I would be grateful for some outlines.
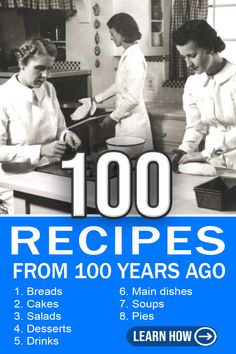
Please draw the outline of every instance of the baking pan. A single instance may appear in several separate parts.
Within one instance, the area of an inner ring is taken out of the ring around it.
[[[216,210],[236,210],[236,178],[224,177],[218,177],[209,181],[194,187],[198,207]]]

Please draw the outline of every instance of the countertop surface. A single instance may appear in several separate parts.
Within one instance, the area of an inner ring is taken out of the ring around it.
[[[167,117],[175,119],[185,119],[185,114],[183,109],[182,104],[172,103],[161,103],[163,104],[156,102],[146,102],[146,107],[148,112],[150,116],[150,118],[155,118],[155,116],[166,117]]]
[[[155,117],[160,118],[167,117],[172,119],[185,120],[185,113],[183,109],[183,107],[181,103],[167,103],[149,102],[145,102],[146,108],[148,112],[151,119],[155,119]],[[103,103],[98,106],[107,110],[111,111],[115,108],[111,106],[113,105],[106,105],[106,103]]]
[[[63,77],[77,76],[84,75],[90,75],[91,73],[91,71],[89,70],[75,70],[71,71],[57,71],[49,73],[48,77],[50,78]],[[16,73],[12,72],[0,72],[0,78],[9,78],[14,74]]]

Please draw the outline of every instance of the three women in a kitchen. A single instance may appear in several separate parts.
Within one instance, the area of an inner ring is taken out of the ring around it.
[[[174,154],[172,162],[174,171],[178,172],[181,165],[191,162],[207,162],[216,167],[236,169],[236,66],[220,56],[219,53],[225,49],[225,44],[212,27],[205,20],[191,20],[183,25],[173,33],[173,37],[179,53],[185,58],[187,66],[196,73],[188,78],[185,85],[183,98],[184,108],[186,115],[186,129],[182,143]],[[202,151],[199,151],[199,145],[204,138],[205,145]]]
[[[51,160],[60,159],[64,153],[68,145],[73,149],[77,149],[81,142],[77,135],[66,128],[65,121],[59,105],[53,85],[46,80],[48,72],[53,63],[56,56],[56,46],[49,40],[41,38],[36,38],[23,43],[20,47],[17,54],[20,70],[17,74],[13,75],[7,82],[0,86],[0,160],[1,164],[0,171],[0,175],[6,174],[9,169],[19,171],[33,167],[33,166],[42,164]],[[0,189],[0,200],[6,200],[10,198],[10,192],[3,189]]]
[[[115,126],[115,136],[130,136],[144,138],[145,142],[144,149],[145,151],[153,149],[153,143],[150,123],[143,97],[144,84],[147,71],[147,64],[145,59],[137,42],[142,36],[140,32],[137,24],[133,17],[125,13],[118,13],[111,17],[107,24],[112,40],[117,47],[124,47],[124,52],[120,59],[116,75],[116,79],[114,84],[103,92],[95,96],[93,99],[96,103],[100,103],[115,95],[115,108],[111,114],[105,118],[102,124],[104,126]]]

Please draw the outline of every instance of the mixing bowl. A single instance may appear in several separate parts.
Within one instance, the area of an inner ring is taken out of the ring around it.
[[[127,154],[130,158],[134,158],[138,157],[141,153],[143,149],[145,141],[145,139],[137,137],[131,137],[127,136],[125,137],[115,137],[107,139],[106,142],[108,150],[114,150],[123,152]]]

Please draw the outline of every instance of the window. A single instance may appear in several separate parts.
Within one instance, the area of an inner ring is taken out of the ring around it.
[[[236,63],[236,28],[235,24],[236,16],[236,0],[209,0],[208,21],[211,26],[215,28],[219,35],[224,41],[226,45],[226,49],[220,54],[226,58],[232,62]]]

